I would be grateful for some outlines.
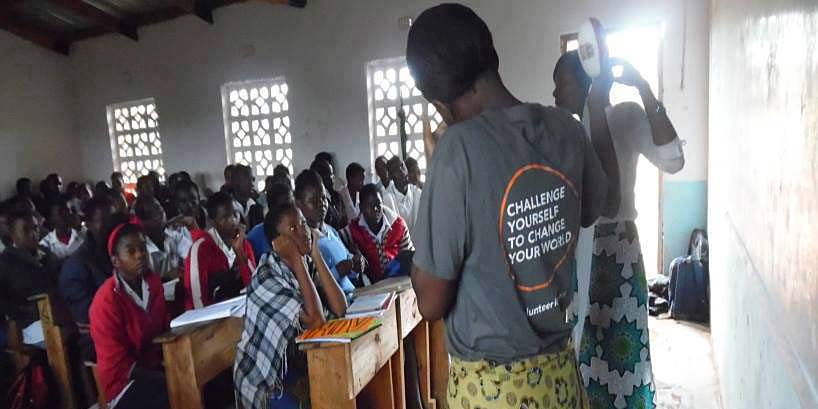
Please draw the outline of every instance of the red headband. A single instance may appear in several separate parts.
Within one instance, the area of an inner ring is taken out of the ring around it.
[[[111,232],[108,239],[107,246],[108,252],[110,256],[115,256],[115,244],[118,239],[121,232],[126,226],[131,225],[136,227],[141,228],[141,223],[135,216],[131,216],[127,223],[122,223],[116,226]]]

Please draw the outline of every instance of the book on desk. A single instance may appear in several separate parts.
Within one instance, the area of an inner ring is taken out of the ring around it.
[[[236,317],[240,318],[244,316],[246,304],[246,295],[243,295],[230,299],[198,309],[189,310],[172,320],[170,324],[170,328],[175,328],[195,324],[207,322],[230,317]]]
[[[307,330],[295,340],[297,344],[310,343],[349,343],[381,325],[382,321],[381,317],[391,308],[395,301],[395,292],[358,296],[348,308],[345,317],[341,319],[332,320],[319,327]]]

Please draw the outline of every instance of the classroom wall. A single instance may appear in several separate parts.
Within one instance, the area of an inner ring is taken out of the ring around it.
[[[75,129],[71,112],[74,100],[70,86],[69,59],[23,40],[5,31],[0,30],[0,54],[3,60],[0,64],[0,199],[6,199],[15,192],[14,184],[17,178],[24,176],[32,177],[36,184],[49,173],[56,171],[68,178],[77,178],[83,175],[83,164],[78,146],[74,142]],[[67,158],[75,160],[72,164]]]
[[[212,27],[192,15],[140,29],[139,43],[115,34],[75,44],[70,61],[77,90],[77,116],[87,175],[101,179],[111,173],[111,165],[105,110],[107,104],[152,96],[158,101],[167,171],[187,170],[209,175],[211,187],[221,184],[221,171],[226,162],[220,88],[225,82],[285,75],[288,83],[296,168],[306,167],[316,151],[335,150],[342,165],[354,160],[370,167],[365,68],[367,61],[404,55],[406,31],[398,26],[399,17],[414,16],[437,1],[378,0],[310,0],[305,10],[254,1],[217,9]],[[665,222],[665,263],[685,252],[690,230],[705,226],[707,128],[707,0],[666,1],[639,0],[605,1],[516,0],[512,1],[478,0],[464,2],[474,7],[492,29],[500,58],[502,75],[510,89],[523,100],[552,104],[552,69],[559,55],[559,35],[575,31],[585,17],[595,15],[610,27],[665,23],[665,38],[662,63],[664,75],[664,101],[681,137],[686,141],[687,166],[679,174],[666,177],[664,187],[666,194],[662,210]]]
[[[818,91],[818,52],[814,43],[818,35],[818,4],[812,1],[786,0],[714,0],[712,15],[709,122],[712,138],[709,159],[709,220],[711,253],[712,317],[712,339],[725,408],[818,408],[818,268]]]

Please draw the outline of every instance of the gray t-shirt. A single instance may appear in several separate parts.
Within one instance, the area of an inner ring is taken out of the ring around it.
[[[566,321],[565,310],[570,302],[576,279],[574,252],[580,226],[589,226],[599,216],[607,186],[605,175],[581,124],[564,111],[535,104],[521,104],[504,110],[485,112],[477,117],[450,127],[439,142],[432,160],[415,228],[417,249],[413,263],[434,276],[449,280],[459,280],[457,298],[446,319],[449,352],[462,359],[472,361],[480,359],[508,362],[563,348],[573,326]]]

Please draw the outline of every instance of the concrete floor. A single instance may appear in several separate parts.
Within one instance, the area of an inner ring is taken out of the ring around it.
[[[649,327],[653,369],[657,390],[657,407],[661,409],[721,409],[719,394],[719,383],[713,361],[709,327],[703,325],[669,319],[658,319],[650,316]]]

